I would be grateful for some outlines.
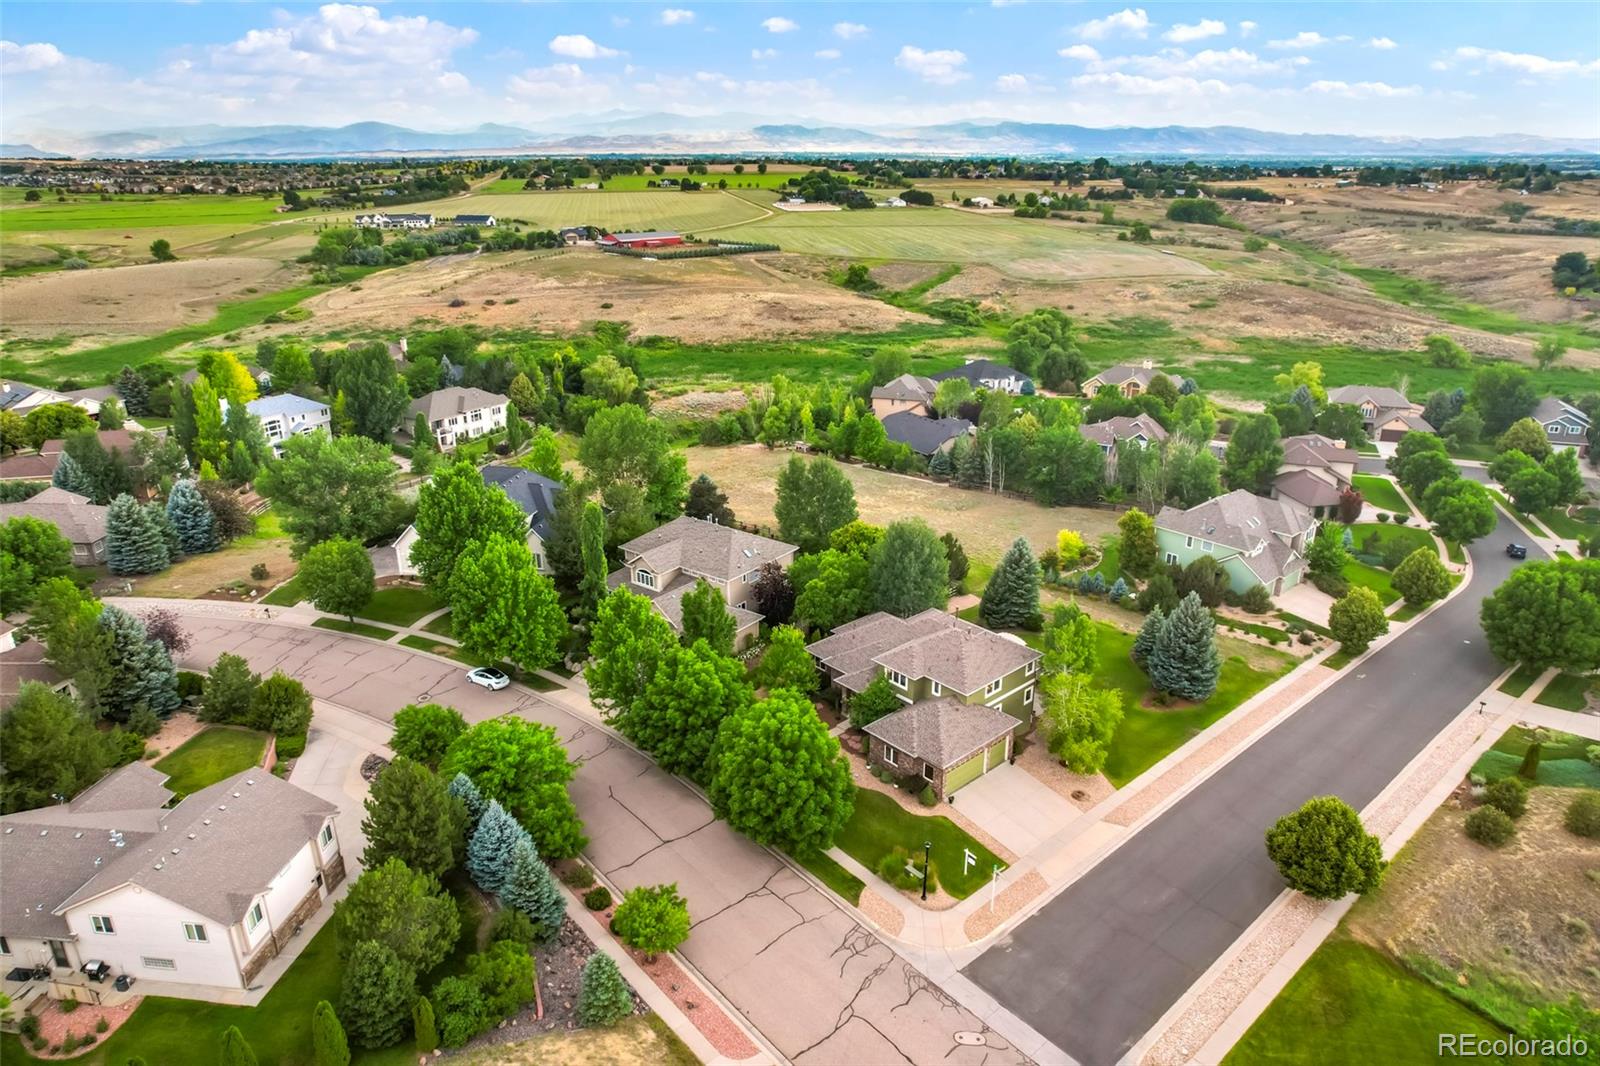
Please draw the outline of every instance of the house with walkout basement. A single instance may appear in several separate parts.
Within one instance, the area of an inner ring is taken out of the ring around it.
[[[1158,549],[1163,562],[1181,567],[1206,554],[1221,563],[1233,591],[1242,594],[1259,583],[1275,596],[1299,583],[1306,573],[1305,552],[1320,523],[1309,509],[1291,500],[1262,498],[1246,490],[1235,490],[1186,510],[1165,506],[1154,519]]]
[[[1104,389],[1114,390],[1129,398],[1134,398],[1142,394],[1156,377],[1164,376],[1164,372],[1154,367],[1153,360],[1143,360],[1140,365],[1118,364],[1088,378],[1081,384],[1081,391],[1086,396],[1093,397]]]
[[[958,438],[972,434],[975,428],[971,422],[961,418],[929,418],[906,410],[881,419],[887,438],[890,442],[906,444],[912,452],[925,458],[940,452],[949,452]]]
[[[1023,735],[1032,724],[1041,655],[1013,635],[997,633],[933,608],[905,619],[880,611],[837,628],[831,635],[807,647],[843,705],[882,675],[906,708],[879,721],[897,720],[897,724],[869,731],[869,761],[903,775],[912,772],[926,775],[941,796],[1000,764],[1011,753],[1010,740],[998,747],[1007,734]],[[986,756],[973,764],[974,755]]]
[[[440,448],[450,450],[460,441],[472,439],[506,428],[509,398],[474,387],[453,386],[427,393],[412,402],[400,431],[409,434],[419,413],[423,416]]]
[[[162,773],[138,761],[114,771],[68,802],[0,817],[0,950],[9,969],[5,987],[15,1003],[45,995],[95,1003],[124,975],[136,979],[140,991],[160,995],[164,981],[187,987],[183,994],[194,999],[197,987],[217,1002],[237,1002],[346,875],[334,820],[338,807],[260,768],[242,771],[168,806],[173,796]]]
[[[967,380],[974,390],[981,388],[1016,395],[1031,391],[1033,383],[1031,377],[1005,365],[981,358],[970,358],[961,366],[934,374],[930,379],[936,383],[957,378]]]
[[[1340,494],[1351,487],[1359,458],[1358,453],[1323,435],[1311,433],[1283,438],[1281,442],[1284,454],[1274,485],[1272,495],[1277,498],[1290,500],[1310,510],[1313,516],[1320,519],[1331,515],[1338,505]]]
[[[702,519],[681,516],[621,546],[624,566],[607,577],[610,588],[622,586],[648,598],[678,633],[682,631],[682,598],[703,578],[719,589],[735,622],[735,648],[742,651],[756,638],[762,617],[755,608],[753,587],[761,568],[771,562],[787,568],[798,550],[794,545]]]
[[[931,417],[933,413],[933,398],[938,386],[932,379],[907,373],[871,390],[870,396],[873,415],[881,420],[898,413],[908,412],[925,417]]]
[[[1547,396],[1540,401],[1531,416],[1543,428],[1551,448],[1575,448],[1580,458],[1586,457],[1589,451],[1588,438],[1591,422],[1589,416],[1576,406],[1558,398]]]
[[[1347,404],[1358,408],[1365,431],[1374,441],[1389,442],[1399,441],[1407,432],[1416,431],[1431,433],[1437,432],[1422,416],[1423,407],[1413,403],[1401,392],[1393,388],[1358,385],[1332,387],[1327,390],[1327,404]]]

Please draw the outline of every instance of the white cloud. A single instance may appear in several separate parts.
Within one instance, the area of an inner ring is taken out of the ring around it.
[[[1197,96],[1227,96],[1239,91],[1254,91],[1252,86],[1244,85],[1236,87],[1217,79],[1196,79],[1191,77],[1173,76],[1154,78],[1117,72],[1080,75],[1072,79],[1073,86],[1079,88],[1101,88],[1124,96],[1168,96],[1178,98]]]
[[[1307,86],[1310,92],[1341,97],[1347,99],[1383,99],[1416,96],[1422,92],[1419,86],[1393,86],[1383,82],[1362,82],[1350,83],[1334,80],[1319,80]]]
[[[844,21],[833,24],[832,31],[834,35],[844,40],[851,40],[866,36],[870,32],[869,27],[863,24]]]
[[[1452,68],[1450,63],[1444,60],[1435,60],[1429,63],[1429,68],[1434,71],[1446,71]]]
[[[621,54],[618,50],[600,45],[584,34],[558,35],[549,42],[548,47],[551,52],[558,55],[579,59],[589,59],[615,57]]]
[[[1003,8],[1022,5],[1027,0],[990,0],[992,8]]]
[[[776,34],[788,33],[798,28],[798,24],[792,20],[781,16],[773,16],[762,21],[761,26],[769,32]]]
[[[1082,37],[1094,40],[1101,40],[1114,35],[1124,34],[1144,39],[1152,24],[1144,9],[1126,9],[1103,18],[1090,20],[1076,27],[1076,32]]]
[[[776,58],[779,53],[775,48],[759,48],[751,50],[751,59],[757,61]]]
[[[959,50],[940,50],[926,51],[914,46],[906,45],[901,48],[894,61],[896,66],[920,76],[923,80],[936,84],[950,85],[966,79],[971,76],[960,69],[967,63],[967,56]]]
[[[69,58],[51,43],[34,43],[21,45],[8,40],[0,40],[0,69],[6,74],[30,73],[62,67],[67,64]]]
[[[1180,48],[1165,48],[1154,54],[1136,54],[1102,58],[1091,46],[1077,45],[1059,51],[1063,57],[1085,61],[1088,73],[1103,73],[1121,70],[1130,70],[1156,77],[1179,75],[1223,75],[1236,76],[1289,74],[1311,62],[1307,57],[1300,56],[1264,59],[1253,52],[1237,47],[1225,49],[1207,49],[1191,54]]]
[[[1517,53],[1501,50],[1492,50],[1469,46],[1456,48],[1455,56],[1460,59],[1480,62],[1488,69],[1512,72],[1541,77],[1557,77],[1575,73],[1586,74],[1600,72],[1600,59],[1584,62],[1576,60],[1561,60],[1528,53]]]
[[[842,54],[839,49],[830,48],[817,51],[813,53],[814,58],[825,60],[836,60],[840,59]]]
[[[1254,34],[1258,27],[1256,22],[1249,20],[1244,20],[1237,24],[1239,35],[1244,38],[1249,38]]]
[[[536,104],[544,105],[553,102],[583,102],[604,103],[613,96],[608,85],[589,76],[577,63],[557,63],[543,68],[530,68],[508,78],[506,89],[511,96],[524,98]]]
[[[1223,21],[1203,18],[1193,25],[1175,24],[1162,35],[1163,39],[1177,43],[1185,43],[1225,34],[1228,29]]]
[[[1101,57],[1099,52],[1092,46],[1085,44],[1077,44],[1058,50],[1058,55],[1064,58],[1088,62],[1098,62]]]
[[[1371,38],[1367,43],[1367,47],[1383,51],[1392,50],[1398,47],[1396,42],[1392,39],[1385,36]]]
[[[631,18],[626,16],[612,15],[609,20],[611,25],[615,28],[625,28],[631,24]]]
[[[659,24],[666,26],[673,26],[687,24],[693,22],[695,18],[695,12],[687,9],[668,8],[662,11],[658,17]]]
[[[1025,93],[1029,91],[1030,84],[1028,79],[1025,75],[1014,73],[1000,75],[995,81],[995,88],[999,91],[1005,93]]]
[[[1316,31],[1301,31],[1292,38],[1268,41],[1268,46],[1277,49],[1296,49],[1300,50],[1320,47],[1329,44],[1348,41],[1352,39],[1347,35],[1342,35],[1335,37],[1328,37]]]

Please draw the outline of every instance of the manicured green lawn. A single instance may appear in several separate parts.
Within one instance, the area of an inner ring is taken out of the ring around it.
[[[920,865],[923,842],[932,841],[932,862],[940,885],[951,895],[963,899],[988,883],[995,865],[1005,865],[990,851],[943,815],[921,816],[909,813],[892,797],[866,788],[856,792],[854,813],[835,838],[836,845],[868,868],[875,870],[882,857],[898,846],[906,848]],[[964,869],[964,849],[970,849],[977,859],[968,870]]]
[[[1390,1066],[1439,1062],[1439,1033],[1472,1033],[1484,1038],[1504,1037],[1505,1031],[1403,968],[1376,949],[1337,932],[1312,955],[1223,1060],[1226,1066],[1280,1064],[1383,1063]],[[1503,1062],[1507,1060],[1485,1057],[1476,1061]]]
[[[453,623],[451,614],[447,613],[430,622],[423,627],[424,631],[448,638],[453,638]]]
[[[229,726],[209,726],[154,764],[155,769],[169,775],[167,786],[181,797],[197,791],[225,778],[259,764],[268,735],[258,731]]]
[[[809,856],[791,856],[798,863],[835,893],[853,905],[858,905],[861,893],[865,886],[861,879],[846,869],[826,853],[817,853]]]
[[[1404,622],[1412,620],[1425,609],[1427,605],[1417,606],[1405,604],[1389,615],[1391,622]]]
[[[1410,509],[1394,483],[1387,478],[1378,475],[1356,474],[1352,479],[1353,485],[1362,495],[1366,502],[1381,510],[1399,513],[1410,513]]]
[[[1387,606],[1400,598],[1400,594],[1393,587],[1388,572],[1351,558],[1341,571],[1352,587],[1357,586],[1369,588],[1376,594],[1383,605]]]
[[[1538,512],[1538,517],[1545,527],[1560,537],[1571,539],[1584,538],[1600,532],[1600,522],[1585,522],[1569,516],[1564,508],[1551,508]],[[1585,510],[1594,511],[1590,508]]]
[[[428,590],[399,586],[376,590],[367,606],[359,612],[360,617],[401,627],[410,626],[420,618],[444,606]]]
[[[1323,660],[1323,665],[1330,670],[1340,670],[1347,666],[1357,657],[1357,653],[1346,651],[1342,647]]]
[[[353,622],[346,619],[325,617],[317,619],[311,624],[316,627],[382,640],[386,640],[394,635],[394,630],[357,621]]]
[[[1543,673],[1543,668],[1527,664],[1523,664],[1516,669],[1499,688],[1500,692],[1514,696],[1521,696],[1529,687]]]
[[[261,602],[269,605],[280,606],[293,606],[299,603],[304,595],[301,588],[301,579],[298,574],[268,593],[262,598]]]
[[[1553,678],[1544,688],[1534,702],[1543,705],[1571,711],[1582,711],[1587,703],[1586,694],[1595,679],[1567,673],[1562,673]]]
[[[1453,563],[1458,564],[1465,564],[1466,559],[1465,552],[1460,542],[1447,540],[1445,542],[1448,559]]]
[[[1120,575],[1120,538],[1116,536],[1107,536],[1101,541],[1102,557],[1097,569],[1109,584],[1114,583]]]
[[[1540,763],[1536,778],[1536,784],[1560,787],[1579,787],[1600,788],[1600,768],[1587,761],[1586,752],[1592,741],[1574,735],[1556,731],[1547,731],[1547,739],[1542,743]],[[1517,773],[1533,737],[1532,731],[1522,726],[1514,726],[1503,735],[1474,764],[1471,771],[1493,781]]]
[[[1350,527],[1355,551],[1365,551],[1365,542],[1375,534],[1379,546],[1387,546],[1392,543],[1398,542],[1404,545],[1409,553],[1419,548],[1427,548],[1437,551],[1437,546],[1432,535],[1425,527],[1392,523],[1362,523]]]

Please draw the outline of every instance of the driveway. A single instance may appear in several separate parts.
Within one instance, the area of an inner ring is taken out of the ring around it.
[[[407,649],[321,629],[209,616],[193,605],[186,621],[194,640],[184,666],[205,667],[226,650],[244,656],[257,671],[281,670],[301,680],[314,695],[385,724],[406,703],[431,700],[455,706],[471,723],[508,712],[552,726],[580,766],[570,791],[591,841],[586,857],[620,888],[676,881],[695,921],[681,952],[792,1063],[1005,1065],[1029,1060],[784,863],[718,822],[699,794],[579,715],[518,686],[493,694],[465,682],[462,668]],[[321,771],[305,770],[321,784],[336,774],[340,737],[334,737]],[[184,611],[184,600],[161,604]]]
[[[954,793],[953,800],[958,810],[995,838],[1015,855],[1027,855],[1042,842],[1078,818],[1081,813],[1072,804],[1026,771],[1009,762],[989,772]]]
[[[1326,627],[1333,599],[1315,587],[1306,579],[1277,596],[1276,607]]]
[[[1118,1061],[1284,889],[1282,879],[1266,856],[1262,837],[1272,822],[1313,796],[1333,794],[1361,810],[1503,669],[1485,645],[1478,623],[1478,605],[1515,566],[1498,548],[1516,532],[1502,514],[1497,531],[1471,547],[1475,574],[1467,589],[1376,653],[1240,754],[970,964],[963,972],[990,995],[1079,1062],[1100,1066]]]

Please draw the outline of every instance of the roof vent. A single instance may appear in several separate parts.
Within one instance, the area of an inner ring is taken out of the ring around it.
[[[192,840],[196,838],[196,833],[191,832],[187,834],[187,838]]]
[[[203,825],[209,826],[211,824],[211,820],[208,818],[203,819]]]
[[[13,827],[7,826],[4,830],[5,835],[10,835],[13,831]]]
[[[176,847],[171,848],[171,854],[176,855],[178,854],[180,849]]]
[[[154,864],[153,868],[157,871],[163,870],[164,864],[159,861]]]
[[[74,832],[74,839],[81,839],[84,835],[82,831]]]
[[[233,798],[239,798],[241,795],[241,793],[235,790],[232,794]]]
[[[42,829],[39,834],[40,837],[47,837],[49,830],[47,829]]]
[[[102,857],[97,856],[94,860],[93,865],[97,868],[101,865],[103,861]]]
[[[246,779],[246,786],[254,786],[254,778],[251,779]]]
[[[219,811],[226,811],[227,808],[226,805],[219,805],[218,808]]]

